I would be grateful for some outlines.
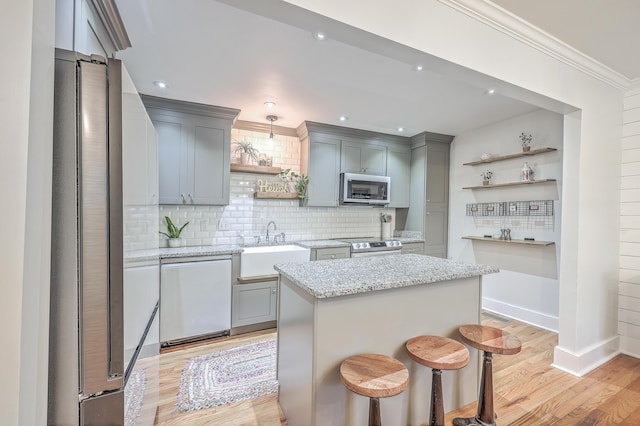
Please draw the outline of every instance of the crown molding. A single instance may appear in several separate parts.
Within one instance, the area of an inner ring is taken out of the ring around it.
[[[271,129],[270,124],[248,121],[240,120],[236,120],[233,126],[234,129],[252,131],[256,132],[269,134]],[[273,131],[276,136],[287,136],[298,137],[296,129],[292,128],[275,125],[273,125]]]
[[[626,96],[630,96],[640,94],[640,78],[635,78],[637,79],[632,80],[630,86],[625,94]]]
[[[509,36],[534,48],[549,56],[614,87],[621,90],[627,90],[632,86],[633,81],[623,75],[590,57],[553,36],[497,5],[487,0],[438,0],[438,1],[463,13]]]
[[[150,108],[167,111],[188,114],[195,114],[213,118],[235,121],[240,111],[239,109],[216,106],[177,100],[153,96],[140,93],[140,97],[146,108]]]
[[[94,7],[98,15],[106,30],[111,41],[118,51],[132,47],[130,40],[116,4],[114,0],[91,0],[91,3]]]

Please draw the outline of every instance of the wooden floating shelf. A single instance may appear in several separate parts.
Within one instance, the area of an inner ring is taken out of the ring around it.
[[[466,187],[461,188],[464,189],[487,189],[499,187],[515,186],[520,185],[528,185],[545,183],[550,182],[555,182],[557,179],[541,179],[539,180],[527,181],[523,181],[504,183],[485,185]]]
[[[548,241],[544,241],[516,240],[502,240],[495,238],[489,237],[469,236],[465,236],[461,238],[464,239],[476,241],[492,242],[499,243],[516,244],[536,246],[546,246],[553,245],[556,243]]]
[[[525,152],[525,151],[517,153],[499,156],[492,157],[484,160],[479,160],[462,164],[465,166],[472,166],[500,161],[516,158],[531,156],[539,154],[557,151],[557,148],[540,148]]]
[[[246,165],[234,163],[230,163],[230,172],[242,172],[262,174],[277,175],[281,173],[281,168],[279,167],[264,166],[252,165]]]
[[[255,192],[253,197],[260,199],[298,199],[298,193],[296,192]]]

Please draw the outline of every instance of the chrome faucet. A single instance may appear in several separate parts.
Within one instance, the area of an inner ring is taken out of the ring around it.
[[[266,230],[266,243],[269,243],[270,241],[269,232],[269,228],[273,223],[273,229],[274,231],[277,230],[277,227],[275,222],[274,221],[270,221],[267,225]]]

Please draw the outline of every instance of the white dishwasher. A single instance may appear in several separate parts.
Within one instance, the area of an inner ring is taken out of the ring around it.
[[[209,335],[226,334],[231,327],[231,286],[232,262],[230,257],[223,259],[181,262],[177,263],[164,263],[161,267],[160,328],[160,339],[163,344],[177,343],[204,337]]]

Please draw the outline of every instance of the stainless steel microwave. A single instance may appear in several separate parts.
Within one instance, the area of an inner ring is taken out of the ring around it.
[[[342,173],[340,181],[340,204],[347,204],[384,205],[390,203],[390,177],[386,176],[378,176],[362,174],[346,173]]]

